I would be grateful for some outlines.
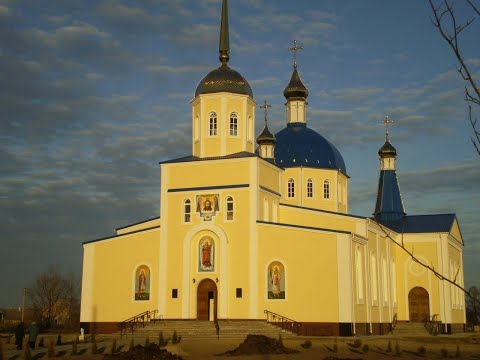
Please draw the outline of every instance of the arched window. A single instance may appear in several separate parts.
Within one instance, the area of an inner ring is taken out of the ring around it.
[[[325,180],[324,183],[324,199],[330,199],[330,184],[328,180]]]
[[[253,141],[253,131],[252,118],[249,114],[248,119],[247,133],[248,141]]]
[[[268,200],[265,196],[264,201],[263,217],[264,221],[268,221],[269,219],[269,207]]]
[[[308,179],[307,182],[307,198],[313,198],[313,181],[312,179]]]
[[[229,195],[226,199],[226,219],[229,220],[234,220],[234,202],[232,197],[230,196]]]
[[[287,194],[288,198],[293,198],[295,195],[295,186],[294,181],[293,179],[289,179],[287,185]]]
[[[212,136],[216,136],[217,134],[217,114],[214,112],[212,112],[209,117],[209,135]]]
[[[189,222],[191,221],[191,202],[189,199],[185,199],[184,202],[184,222],[188,223]]]
[[[238,136],[238,117],[236,113],[231,113],[230,115],[229,132],[230,136]]]

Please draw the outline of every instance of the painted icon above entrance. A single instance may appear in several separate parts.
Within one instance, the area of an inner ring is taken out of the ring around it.
[[[197,195],[196,205],[197,204],[196,210],[205,221],[210,221],[219,209],[219,194],[210,194],[208,195]]]
[[[211,272],[215,271],[215,244],[213,239],[209,237],[204,237],[206,238],[201,239],[199,243],[199,247],[198,251],[199,255],[198,270],[200,272]]]

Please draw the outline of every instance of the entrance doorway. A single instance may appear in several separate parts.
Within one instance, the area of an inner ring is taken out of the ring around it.
[[[212,320],[216,319],[217,313],[217,288],[216,284],[213,280],[209,279],[203,279],[199,284],[197,290],[197,320]]]
[[[409,307],[409,316],[410,322],[423,322],[425,318],[429,317],[429,297],[428,293],[424,288],[420,287],[415,287],[410,290],[408,295]]]

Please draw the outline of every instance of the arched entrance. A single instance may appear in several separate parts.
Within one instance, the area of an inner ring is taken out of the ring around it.
[[[210,320],[212,316],[214,320],[217,316],[217,288],[216,284],[213,280],[209,279],[203,279],[199,284],[197,290],[197,320]]]
[[[428,293],[424,288],[420,287],[415,287],[410,290],[408,295],[409,307],[409,316],[410,322],[423,322],[426,317],[429,317],[429,297]]]

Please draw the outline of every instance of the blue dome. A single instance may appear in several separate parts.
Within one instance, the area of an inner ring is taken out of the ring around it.
[[[305,123],[289,123],[286,128],[276,134],[275,159],[276,164],[281,167],[297,167],[301,166],[325,169],[339,169],[342,173],[346,175],[346,169],[344,161],[339,151],[327,140],[322,136],[313,130],[308,128]]]

